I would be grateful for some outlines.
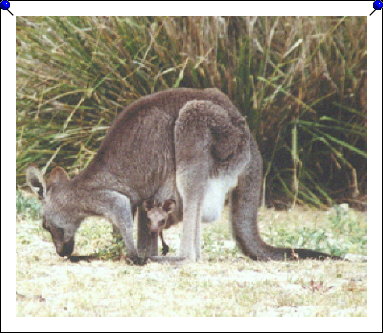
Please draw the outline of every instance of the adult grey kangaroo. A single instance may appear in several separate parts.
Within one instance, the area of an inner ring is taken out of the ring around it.
[[[179,216],[183,221],[183,231],[180,248],[180,257],[193,261],[200,259],[200,222],[212,221],[218,218],[224,206],[225,194],[230,192],[230,217],[234,237],[244,254],[255,260],[276,260],[306,258],[324,259],[330,255],[306,249],[277,248],[267,244],[261,239],[257,224],[257,213],[262,177],[262,159],[256,143],[251,134],[244,118],[226,95],[216,89],[190,89],[178,88],[152,94],[138,99],[121,112],[112,124],[92,162],[78,175],[71,180],[61,167],[54,168],[46,181],[40,171],[34,166],[27,168],[27,181],[33,190],[38,193],[43,203],[43,226],[50,232],[58,254],[62,256],[70,256],[74,247],[74,235],[84,218],[93,215],[103,216],[118,227],[125,242],[128,258],[135,263],[142,262],[133,241],[133,213],[149,198],[161,202],[173,198],[181,209]],[[147,216],[139,212],[138,233],[138,247],[140,251],[147,246]]]

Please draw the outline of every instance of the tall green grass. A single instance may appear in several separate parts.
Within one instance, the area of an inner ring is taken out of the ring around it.
[[[341,200],[354,201],[366,193],[366,17],[17,17],[17,177],[19,185],[24,183],[24,168],[33,161],[47,170],[58,163],[74,173],[86,166],[93,157],[111,121],[128,104],[143,95],[173,87],[216,87],[227,93],[247,118],[250,127],[260,146],[264,161],[264,196],[267,202],[304,203],[315,205],[328,205]]]

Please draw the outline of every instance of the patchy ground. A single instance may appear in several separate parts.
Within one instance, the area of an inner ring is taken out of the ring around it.
[[[366,215],[340,206],[328,211],[317,211],[298,209],[288,212],[277,212],[273,210],[262,210],[260,216],[265,238],[275,244],[288,246],[292,245],[316,248],[335,254],[353,253],[352,262],[341,261],[255,262],[243,256],[236,248],[231,238],[225,213],[221,221],[203,227],[204,259],[198,263],[179,265],[160,264],[152,263],[142,267],[129,266],[119,259],[122,245],[116,245],[111,233],[111,226],[103,220],[90,219],[81,226],[77,239],[75,252],[79,255],[96,254],[100,259],[90,262],[72,263],[56,255],[48,234],[40,227],[41,223],[37,216],[19,212],[17,219],[17,316],[304,316],[366,316],[367,280],[366,262],[363,257],[366,253]],[[173,251],[169,255],[175,255],[181,228],[177,227],[167,231],[165,237]]]

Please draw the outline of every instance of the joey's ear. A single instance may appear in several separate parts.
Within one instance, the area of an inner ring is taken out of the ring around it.
[[[56,184],[60,183],[64,183],[68,181],[69,179],[68,175],[65,170],[61,167],[56,166],[51,172],[48,178],[48,182],[47,180],[48,185],[51,184],[55,183]]]
[[[176,201],[171,199],[166,200],[163,204],[162,207],[162,208],[164,211],[169,212],[169,213],[174,211],[176,206]]]
[[[40,199],[44,198],[46,194],[46,183],[42,174],[40,170],[34,165],[30,165],[26,170],[26,179],[27,183],[32,190],[33,192],[37,193]]]
[[[154,207],[154,201],[150,199],[151,200],[146,200],[143,202],[143,206],[146,211],[148,211]]]

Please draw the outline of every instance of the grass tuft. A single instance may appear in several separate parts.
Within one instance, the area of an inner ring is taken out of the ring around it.
[[[346,201],[353,203],[366,193],[366,17],[17,17],[17,184],[24,184],[24,171],[27,165],[34,162],[48,170],[56,164],[64,166],[72,175],[87,166],[97,150],[110,123],[124,107],[141,96],[172,87],[216,87],[227,93],[245,116],[254,135],[259,143],[265,163],[264,188],[266,201],[272,204],[282,201],[289,206],[301,203],[320,206]]]

